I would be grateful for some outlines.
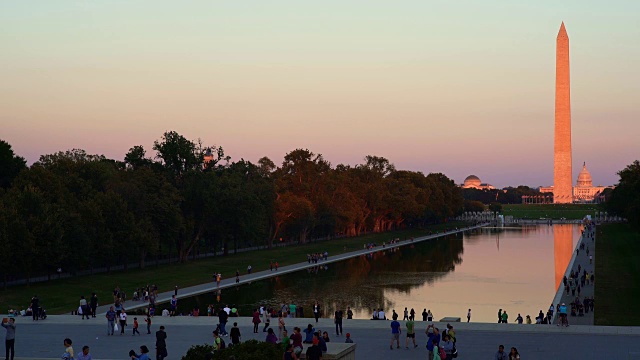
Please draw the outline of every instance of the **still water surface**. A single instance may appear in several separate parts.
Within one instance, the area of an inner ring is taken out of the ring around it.
[[[370,318],[373,308],[383,308],[389,314],[394,308],[402,318],[403,307],[414,308],[420,320],[423,309],[430,309],[436,319],[454,316],[466,320],[467,309],[472,308],[472,322],[497,322],[497,311],[501,308],[509,313],[509,322],[514,322],[518,314],[536,316],[541,309],[546,312],[566,269],[580,235],[581,226],[568,224],[483,229],[404,247],[391,251],[381,251],[369,257],[363,256],[320,267],[316,271],[302,271],[225,290],[219,294],[211,293],[180,300],[179,307],[184,310],[196,306],[205,311],[207,305],[213,304],[217,307],[236,304],[241,315],[248,316],[251,310],[261,304],[277,307],[282,303],[294,302],[304,307],[305,316],[311,316],[311,306],[316,298],[320,303],[326,316],[333,313],[338,303],[343,307],[351,306],[355,318]]]

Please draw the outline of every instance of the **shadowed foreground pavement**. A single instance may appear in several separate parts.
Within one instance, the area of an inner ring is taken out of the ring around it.
[[[106,336],[107,325],[104,317],[82,321],[78,316],[60,315],[51,316],[44,321],[34,322],[29,318],[17,318],[16,359],[59,359],[64,350],[62,343],[65,337],[72,338],[75,351],[80,352],[83,345],[90,345],[93,358],[99,360],[126,359],[129,349],[138,350],[140,345],[147,345],[152,351],[150,355],[154,358],[155,333],[160,325],[165,325],[167,333],[168,359],[180,359],[192,344],[211,343],[211,333],[218,322],[215,317],[179,317],[171,318],[155,317],[151,335],[146,335],[146,327],[139,317],[141,336],[131,336],[131,326],[126,327],[126,335]],[[621,327],[573,326],[562,328],[552,325],[531,325],[476,323],[454,323],[458,341],[459,359],[492,359],[500,343],[508,349],[512,346],[516,346],[524,359],[640,359],[640,327]],[[365,360],[378,359],[427,359],[425,329],[427,324],[419,320],[416,324],[418,349],[404,350],[404,328],[401,339],[402,349],[389,350],[390,332],[390,321],[344,320],[344,333],[349,332],[357,345],[356,358]],[[244,340],[253,339],[265,340],[265,333],[253,334],[251,321],[249,317],[230,318],[227,329],[231,327],[234,321],[238,321]],[[336,337],[332,319],[321,319],[316,328],[330,333],[331,341],[344,342],[344,336]],[[314,319],[286,319],[286,327],[291,331],[294,326],[304,327]],[[435,324],[442,329],[444,324]],[[4,355],[4,346],[0,354]]]

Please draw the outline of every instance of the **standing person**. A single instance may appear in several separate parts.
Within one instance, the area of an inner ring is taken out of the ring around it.
[[[233,326],[230,333],[231,341],[232,345],[236,345],[240,344],[240,340],[241,336],[240,330],[238,326],[237,322],[234,322]]]
[[[428,313],[427,313],[426,309],[427,308],[423,309],[422,316],[422,321],[426,322],[427,321],[427,317]]]
[[[296,355],[300,355],[302,353],[303,349],[303,343],[302,338],[301,331],[299,327],[294,327],[294,331],[292,335],[290,337],[290,341],[293,346],[294,352]]]
[[[336,336],[342,335],[343,331],[342,327],[343,321],[343,312],[339,307],[335,312],[334,317],[334,321],[336,329]]]
[[[38,299],[37,295],[34,295],[31,300],[32,313],[32,317],[33,321],[37,321],[39,318],[39,297]]]
[[[260,322],[261,322],[260,318],[260,314],[258,310],[256,309],[255,308],[252,317],[253,329],[253,333],[258,333],[258,327]]]
[[[16,330],[15,322],[15,318],[4,318],[2,321],[1,326],[6,329],[5,344],[5,349],[6,355],[5,360],[13,360],[15,353],[15,328]]]
[[[504,352],[504,347],[503,345],[499,345],[499,348],[495,355],[494,360],[508,360],[508,356],[506,352]]]
[[[471,314],[471,309],[468,309],[467,317],[467,321],[468,323],[470,322]]]
[[[159,329],[156,333],[156,360],[162,360],[166,357],[168,356],[166,342],[167,335],[165,331],[165,327],[161,325]]]
[[[318,321],[320,314],[320,307],[318,301],[315,301],[315,303],[313,307],[313,311],[316,323],[318,323]]]
[[[430,310],[428,310],[427,319],[427,321],[431,322],[432,320],[433,322],[433,316]]]
[[[392,335],[390,345],[390,349],[393,349],[393,345],[394,341],[397,343],[397,347],[399,350],[400,346],[399,337],[401,333],[400,323],[396,320],[395,319],[391,322],[390,326],[392,331]]]
[[[93,318],[96,318],[96,312],[98,304],[98,298],[96,293],[94,292],[92,295],[90,300],[91,314]]]
[[[220,287],[221,279],[221,273],[218,273],[216,279],[217,286],[218,288]]]
[[[174,294],[171,299],[170,302],[170,316],[175,316],[175,315],[177,308],[177,298],[175,294]]]
[[[349,306],[348,305],[347,312],[347,319],[352,319],[353,317],[353,312]]]
[[[409,339],[412,339],[414,347],[415,348],[419,347],[416,343],[415,336],[415,325],[414,321],[410,318],[409,319],[406,323],[406,332],[407,330],[406,337],[406,341],[405,348],[408,349]]]
[[[151,334],[151,330],[150,332],[152,321],[151,316],[148,314],[147,314],[145,319],[144,320],[146,324],[147,330],[147,334]]]
[[[409,313],[407,307],[405,307],[403,314],[403,321],[408,321],[409,319]]]
[[[280,313],[278,321],[279,337],[280,338],[282,338],[283,334],[283,333],[285,330],[285,323],[284,318],[282,313]]]
[[[508,322],[508,315],[506,311],[506,309],[502,314],[502,323],[507,324]]]
[[[277,272],[278,268],[279,265],[277,261],[275,263],[275,269]]]
[[[106,316],[105,316],[108,321],[108,328],[107,335],[114,335],[114,327],[116,319],[117,314],[116,313],[113,306],[112,305],[108,311],[107,310]]]
[[[502,309],[499,309],[498,314],[498,323],[502,323]]]
[[[239,270],[236,270],[236,277],[235,281],[237,285],[238,284],[240,280],[239,277],[240,275]]]
[[[288,317],[293,318],[297,317],[296,316],[297,311],[297,307],[295,303],[292,301],[289,306],[289,313]]]
[[[247,273],[250,274],[251,274],[252,270],[252,266],[250,265],[248,265],[247,269]]]
[[[177,298],[178,292],[178,287],[177,284],[174,288],[174,296],[176,296]]]
[[[87,345],[83,346],[82,351],[78,356],[76,360],[92,360],[91,354],[90,354],[89,350],[90,350],[89,346],[85,346]]]
[[[281,344],[284,350],[286,351],[286,350],[291,344],[291,340],[288,334],[288,331],[284,329],[282,337],[280,338]]]
[[[410,315],[409,319],[413,321],[415,321],[415,315],[416,313],[414,309],[412,308],[410,311]]]
[[[454,344],[451,340],[451,339],[449,335],[445,335],[443,340],[443,344],[441,344],[442,348],[443,348],[446,355],[446,360],[450,360],[454,357],[452,357],[453,352]]]
[[[63,342],[64,348],[65,346],[65,351],[62,356],[62,360],[74,360],[74,351],[72,347],[72,340],[68,338],[65,338]]]
[[[315,332],[315,328],[310,324],[308,324],[308,327],[303,331],[305,334],[305,338],[304,343],[309,344],[313,342],[313,336]]]
[[[119,316],[120,330],[121,335],[123,335],[125,331],[126,322],[127,318],[127,315],[124,308],[123,308]]]
[[[140,335],[139,330],[138,331],[139,324],[137,320],[137,317],[134,317],[133,327],[133,331],[132,332],[134,337],[136,333],[139,335]]]

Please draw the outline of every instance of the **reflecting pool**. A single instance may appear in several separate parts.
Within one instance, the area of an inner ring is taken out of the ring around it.
[[[404,308],[415,309],[417,320],[424,309],[431,310],[436,320],[445,317],[459,317],[465,322],[467,311],[471,307],[471,322],[497,322],[498,309],[507,310],[510,322],[514,322],[518,314],[535,318],[539,310],[547,310],[565,271],[580,235],[581,226],[564,224],[499,228],[487,228],[391,250],[381,251],[370,256],[363,256],[324,266],[321,261],[315,270],[302,271],[225,290],[180,300],[179,307],[183,312],[197,305],[204,313],[209,303],[218,307],[235,304],[240,310],[241,315],[249,315],[251,310],[261,304],[279,308],[281,303],[294,302],[304,308],[305,316],[311,317],[311,306],[315,300],[319,300],[325,316],[332,314],[337,304],[351,307],[355,318],[370,318],[373,308],[383,308],[389,314],[394,308],[401,318]]]

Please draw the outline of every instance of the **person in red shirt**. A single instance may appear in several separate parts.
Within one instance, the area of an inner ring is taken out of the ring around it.
[[[140,334],[138,330],[139,323],[138,325],[137,317],[134,317],[133,330],[133,336],[135,336],[136,332],[139,336]]]

